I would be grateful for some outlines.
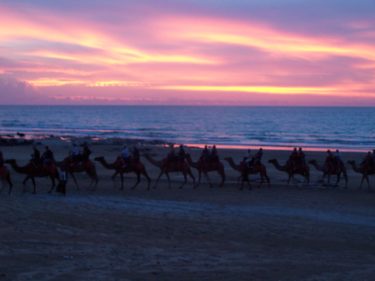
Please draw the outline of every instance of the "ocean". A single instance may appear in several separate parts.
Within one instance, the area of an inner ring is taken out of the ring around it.
[[[0,134],[24,133],[28,136],[88,136],[102,138],[121,138],[155,140],[187,144],[215,144],[227,146],[244,146],[255,147],[259,146],[286,147],[301,146],[307,148],[334,148],[358,150],[367,150],[375,148],[375,108],[323,107],[265,107],[167,106],[0,106]]]

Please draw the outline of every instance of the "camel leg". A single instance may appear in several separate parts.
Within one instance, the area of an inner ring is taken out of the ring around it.
[[[250,178],[247,179],[248,189],[251,190],[252,189],[251,182],[250,183]]]
[[[167,176],[168,184],[168,188],[171,189],[171,184],[170,177],[168,172],[165,172],[166,178]]]
[[[222,171],[218,171],[218,173],[221,177],[221,182],[219,186],[219,187],[223,187],[224,186],[225,178],[225,173]]]
[[[268,185],[269,188],[270,186],[270,180],[266,172],[264,175],[264,176]]]
[[[331,186],[331,174],[328,174],[328,185]],[[337,180],[336,182],[333,186],[333,187],[337,187]]]
[[[358,189],[361,190],[362,188],[363,183],[366,177],[367,176],[363,175],[361,180],[360,185]]]
[[[120,190],[124,190],[124,174],[122,173],[120,173],[120,177],[121,185]],[[117,174],[117,173],[118,172],[114,173]]]
[[[198,181],[194,187],[195,188],[196,188],[200,185],[201,181],[201,177],[202,171],[200,170],[198,170]]]
[[[8,194],[10,195],[12,191],[13,184],[11,180],[10,174],[7,174],[6,178],[7,184],[8,182],[9,189]]]
[[[36,194],[36,185],[35,178],[33,177],[31,177],[32,182],[33,186],[33,194]]]
[[[94,168],[93,176],[94,184],[94,190],[96,190],[99,180],[98,176],[96,172],[96,169]]]
[[[27,192],[26,191],[26,184],[28,179],[30,179],[30,176],[26,176],[22,183],[23,185],[23,193]]]
[[[204,173],[204,174],[206,178],[210,188],[214,187],[213,186],[209,176],[207,172]]]
[[[287,184],[289,185],[292,178],[292,174],[289,174],[288,177]]]
[[[111,177],[112,180],[115,180],[116,176],[120,173],[117,171],[115,171],[113,175]]]
[[[369,178],[367,174],[366,177],[366,178],[368,189],[369,191],[371,189],[370,186]]]
[[[137,180],[135,184],[132,188],[133,189],[135,189],[138,185],[140,182],[140,173],[135,174],[137,175]]]
[[[153,187],[155,189],[160,179],[164,172],[165,171],[161,171],[158,176]],[[166,174],[168,181],[169,189],[170,187],[170,182],[168,173],[166,173]]]
[[[335,185],[337,187],[339,185],[340,179],[341,178],[340,174],[337,174],[337,177]]]
[[[51,178],[52,184],[52,185],[49,191],[48,192],[48,193],[52,193],[53,189],[54,191],[55,183],[55,179],[52,175],[50,178]]]
[[[342,175],[344,175],[345,185],[345,189],[349,188],[348,187],[348,177],[346,173],[346,172]]]
[[[311,184],[310,183],[310,175],[308,172],[305,176],[307,185]]]
[[[74,183],[75,183],[76,189],[77,190],[79,190],[79,186],[75,176],[73,172],[68,173],[70,174],[72,178]]]
[[[182,189],[183,187],[184,186],[185,186],[187,182],[187,174],[184,172],[183,171],[184,180],[183,184],[178,188]]]
[[[147,173],[146,171],[143,171],[141,174],[147,179],[148,183],[147,190],[150,190],[151,179]]]
[[[195,178],[190,169],[187,171],[187,174],[191,177],[193,181],[193,185],[195,185]]]

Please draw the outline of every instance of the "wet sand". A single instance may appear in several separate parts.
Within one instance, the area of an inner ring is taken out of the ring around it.
[[[127,175],[125,191],[120,191],[119,178],[113,183],[110,177],[112,173],[97,164],[100,181],[96,191],[91,190],[87,176],[83,174],[77,177],[82,188],[77,191],[72,182],[68,181],[68,194],[64,197],[58,194],[47,195],[50,184],[49,179],[37,179],[37,195],[31,195],[32,187],[29,183],[26,193],[22,193],[22,176],[12,171],[12,177],[15,184],[13,192],[10,196],[3,190],[0,197],[0,280],[375,280],[375,194],[358,188],[360,177],[348,167],[349,185],[347,190],[341,185],[336,188],[323,186],[319,181],[321,174],[312,169],[311,184],[307,186],[299,176],[290,186],[286,185],[286,174],[276,171],[266,160],[276,158],[283,163],[287,159],[288,151],[265,151],[264,158],[271,181],[271,186],[258,188],[258,177],[253,175],[252,190],[239,190],[238,173],[225,164],[227,181],[223,188],[218,187],[219,178],[212,173],[213,188],[209,188],[203,178],[201,186],[194,190],[191,181],[182,189],[178,188],[184,179],[181,175],[171,174],[173,188],[169,189],[164,177],[155,190],[147,191],[145,179],[134,191],[129,188],[136,182],[134,175]],[[5,158],[15,158],[25,165],[31,152],[31,146],[2,147]],[[104,155],[111,162],[121,149],[120,145],[92,145],[93,157]],[[68,153],[69,145],[62,142],[48,142],[59,161]],[[220,150],[220,157],[232,156],[237,164],[246,152],[239,150]],[[158,146],[148,146],[149,152],[159,159],[168,151]],[[142,158],[152,179],[156,178],[159,170]],[[345,153],[342,157],[346,161],[351,159],[360,160],[363,153]],[[324,154],[317,152],[307,152],[307,158],[322,161]],[[199,150],[188,149],[195,161],[198,156]]]

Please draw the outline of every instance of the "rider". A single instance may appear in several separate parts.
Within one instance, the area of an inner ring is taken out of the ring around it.
[[[72,147],[71,152],[72,161],[76,163],[78,163],[81,159],[81,151],[78,145],[74,142]]]
[[[300,147],[297,155],[298,156],[297,160],[298,159],[297,163],[298,161],[298,164],[304,165],[302,166],[306,165],[305,157],[305,153],[302,151],[302,147]]]
[[[251,154],[251,150],[249,148],[247,152],[248,154],[246,157],[245,156],[243,160],[249,168],[250,167],[252,166],[254,162],[254,158]]]
[[[362,168],[364,166],[370,166],[374,165],[373,154],[369,151],[366,155],[364,159],[361,163]]]
[[[33,152],[31,156],[31,163],[35,166],[40,166],[38,165],[42,162],[41,161],[40,151],[38,150],[36,145],[34,145],[33,148]]]
[[[45,152],[43,154],[41,158],[41,161],[43,165],[48,165],[54,162],[54,155],[53,153],[47,145],[45,148]]]
[[[172,143],[170,146],[170,150],[167,156],[167,160],[170,161],[175,161],[176,157],[175,153],[174,146]]]
[[[295,147],[292,152],[288,159],[287,164],[288,166],[292,166],[294,168],[296,166],[296,162],[298,157],[298,152],[296,147]]]
[[[91,154],[92,153],[88,146],[89,145],[85,142],[82,146],[83,147],[82,156],[82,160],[84,163],[88,161]]]
[[[218,153],[217,148],[216,150],[216,145],[213,145],[211,152],[210,159],[211,157],[211,161],[215,162],[219,160]]]
[[[206,144],[204,148],[202,151],[200,158],[201,161],[207,161],[209,157],[209,152],[208,147]]]
[[[128,148],[125,144],[121,152],[121,156],[123,161],[124,166],[125,166],[129,163],[130,157],[130,153]]]
[[[261,163],[261,162],[263,155],[263,150],[261,147],[254,156],[253,161],[254,161],[254,165],[260,165]]]
[[[140,158],[140,153],[138,148],[134,146],[132,150],[132,156],[134,160],[139,160]]]
[[[325,161],[325,165],[326,169],[331,169],[333,167],[334,163],[334,158],[335,160],[334,156],[330,150],[327,150],[327,156]]]
[[[336,165],[338,165],[342,162],[340,152],[337,148],[334,155],[334,161]]]
[[[183,162],[184,161],[186,157],[186,153],[182,144],[181,144],[179,148],[178,157],[179,161]]]

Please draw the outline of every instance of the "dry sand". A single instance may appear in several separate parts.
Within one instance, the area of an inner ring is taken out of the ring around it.
[[[126,177],[126,190],[120,191],[119,178],[114,184],[110,178],[111,172],[97,165],[100,179],[97,191],[91,191],[87,186],[89,182],[85,175],[77,176],[82,188],[78,192],[70,180],[66,197],[55,194],[47,194],[50,184],[49,179],[37,179],[38,195],[32,195],[30,184],[27,193],[22,193],[22,176],[12,173],[15,186],[11,197],[4,190],[0,195],[0,280],[210,280],[375,280],[375,193],[357,190],[360,177],[349,168],[350,189],[336,188],[324,188],[318,181],[321,175],[312,169],[312,185],[306,186],[301,179],[289,186],[286,185],[286,175],[275,170],[267,163],[272,184],[270,188],[257,188],[239,191],[238,174],[226,164],[227,182],[223,188],[215,187],[211,189],[205,183],[194,191],[191,182],[181,190],[177,187],[182,181],[182,175],[173,175],[173,188],[169,190],[164,177],[156,189],[146,191],[145,179],[134,191],[129,189],[135,181],[133,174]],[[6,158],[16,158],[22,164],[26,163],[31,152],[31,146],[2,147]],[[120,150],[118,145],[92,145],[93,157],[105,155],[108,160],[113,160]],[[49,143],[56,152],[56,157],[59,161],[67,154],[69,147],[67,143]],[[264,160],[276,158],[283,162],[289,153],[281,151],[265,151]],[[220,151],[221,156],[230,155],[238,162],[246,152],[238,150]],[[143,158],[153,180],[159,171]],[[359,160],[363,154],[347,153],[343,157],[345,161],[352,159]],[[307,152],[307,158],[323,160],[323,153]],[[165,149],[151,147],[159,160],[166,153]],[[198,151],[191,148],[192,157],[196,160]],[[219,178],[212,175],[212,180],[219,183]]]

